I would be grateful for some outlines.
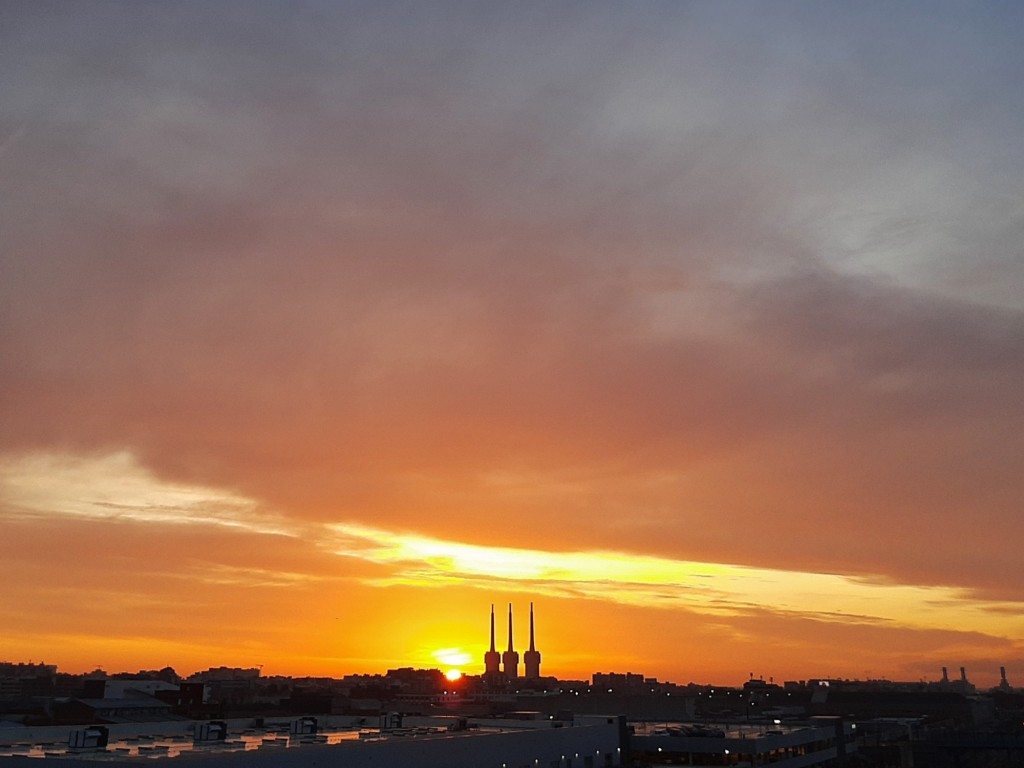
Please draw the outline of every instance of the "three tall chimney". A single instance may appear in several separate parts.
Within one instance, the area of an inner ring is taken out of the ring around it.
[[[500,654],[496,651],[495,634],[495,621],[494,604],[491,605],[490,624],[490,642],[489,649],[484,655],[485,676],[492,679],[501,674],[507,681],[513,681],[519,678],[519,667],[520,655],[514,648],[512,604],[510,602],[508,613],[508,641],[507,650]],[[525,679],[540,679],[541,654],[536,647],[534,608],[532,601],[530,607],[530,629],[529,650],[525,651],[523,657]]]

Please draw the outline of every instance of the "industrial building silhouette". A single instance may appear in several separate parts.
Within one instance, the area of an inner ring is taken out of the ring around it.
[[[490,642],[489,649],[484,655],[485,678],[493,682],[503,681],[513,681],[519,678],[519,667],[520,655],[514,648],[513,621],[513,606],[509,602],[508,613],[508,641],[507,650],[499,655],[496,649],[494,604],[491,605],[490,622]],[[530,634],[529,649],[523,654],[524,672],[523,678],[527,680],[540,680],[541,653],[536,649],[535,634],[534,609],[532,601],[530,607]]]

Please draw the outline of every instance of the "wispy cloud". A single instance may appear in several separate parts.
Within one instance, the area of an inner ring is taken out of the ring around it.
[[[255,533],[297,536],[296,527],[280,517],[263,511],[256,502],[241,495],[197,485],[189,485],[159,479],[139,463],[133,454],[123,451],[104,455],[78,456],[64,454],[42,453],[6,457],[0,461],[0,501],[6,506],[6,515],[33,516],[63,516],[104,520],[119,520],[182,525],[208,525],[242,529]]]
[[[6,516],[55,517],[173,526],[210,526],[252,534],[273,534],[301,540],[309,547],[376,565],[378,573],[349,576],[376,587],[405,586],[434,588],[453,585],[603,601],[649,608],[684,610],[714,616],[737,616],[766,612],[848,624],[879,624],[924,629],[969,625],[972,629],[996,635],[1024,636],[1024,622],[1015,603],[981,599],[962,588],[895,583],[892,579],[863,573],[825,573],[670,558],[643,553],[606,550],[548,550],[484,545],[352,523],[299,523],[268,511],[244,496],[213,488],[162,481],[146,470],[130,452],[95,456],[40,454],[6,458],[0,465],[0,496]],[[323,579],[324,575],[294,570],[264,568],[258,564],[197,563],[187,577],[213,585],[288,587]]]
[[[730,564],[674,560],[632,553],[537,550],[483,546],[350,524],[327,525],[337,538],[328,545],[339,555],[367,560],[391,567],[389,574],[364,580],[378,586],[406,585],[436,587],[458,584],[493,590],[501,589],[563,597],[579,597],[646,607],[687,610],[708,615],[733,616],[766,612],[847,624],[880,624],[925,629],[964,625],[996,635],[1018,636],[1024,629],[1024,619],[1005,613],[1006,604],[975,601],[965,591],[950,587],[903,585],[873,581],[854,576],[744,567]]]
[[[291,588],[307,584],[325,582],[327,577],[316,574],[255,567],[242,567],[223,564],[205,564],[200,566],[195,566],[176,573],[167,574],[171,579],[175,577],[217,586],[234,586],[252,588]]]

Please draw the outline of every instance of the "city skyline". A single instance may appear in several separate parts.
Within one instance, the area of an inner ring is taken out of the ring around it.
[[[374,680],[384,678],[429,680],[448,689],[442,694],[462,692],[458,683],[472,678],[472,692],[510,693],[554,692],[554,687],[569,683],[570,687],[559,692],[576,689],[581,684],[600,693],[622,693],[633,690],[661,695],[666,689],[716,687],[739,690],[750,688],[790,687],[811,690],[832,685],[885,690],[899,689],[968,695],[1012,692],[1022,690],[1013,685],[1004,666],[998,668],[998,685],[980,688],[974,684],[967,668],[962,666],[951,675],[948,667],[943,666],[936,675],[913,680],[893,680],[883,677],[847,678],[816,678],[808,675],[788,681],[751,673],[741,681],[663,680],[636,670],[596,670],[579,679],[561,678],[549,675],[507,675],[502,669],[488,670],[456,669],[454,660],[445,660],[443,656],[433,667],[397,667],[382,671],[353,671],[339,677],[324,675],[284,675],[265,671],[262,664],[249,668],[216,663],[206,668],[180,671],[169,665],[158,669],[96,669],[71,672],[42,660],[0,660],[0,673],[10,681],[27,682],[38,691],[40,681],[49,678],[50,687],[54,687],[57,673],[75,678],[158,682],[169,685],[181,682],[212,680],[274,680],[278,678],[340,680],[358,684],[373,684]],[[72,683],[62,681],[61,686],[66,691]]]
[[[483,672],[489,606],[517,605],[516,651],[525,649],[521,606],[536,601],[544,674],[574,679],[608,668],[696,682],[775,677],[935,679],[942,667],[966,667],[979,688],[1024,676],[1024,589],[1019,578],[1024,525],[1024,254],[1024,6],[1016,3],[437,3],[136,3],[10,0],[0,14],[0,398],[0,622],[9,659],[43,659],[72,671],[114,667],[202,669],[218,662],[300,676],[440,665]]]

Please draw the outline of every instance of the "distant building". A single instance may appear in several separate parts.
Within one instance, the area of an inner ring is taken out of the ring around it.
[[[495,627],[494,606],[492,603],[490,617],[490,645],[489,650],[484,654],[485,677],[494,682],[500,674],[500,654],[496,651],[495,638]]]
[[[541,677],[540,673],[541,655],[536,649],[535,642],[534,609],[532,601],[530,607],[530,642],[529,649],[525,652],[524,657],[525,678],[529,680],[537,680]]]
[[[133,693],[155,696],[159,691],[178,691],[180,686],[160,680],[140,679],[109,679],[102,681],[96,681],[103,684],[103,698],[124,698]]]
[[[638,726],[636,732],[630,739],[632,761],[637,764],[674,764],[712,766],[721,765],[766,765],[770,763],[798,766],[827,765],[842,765],[857,751],[855,725],[845,722],[840,718],[816,718],[799,725],[776,726],[770,729],[755,729],[739,726],[718,727],[692,724]]]
[[[24,697],[53,695],[57,669],[56,665],[49,665],[41,663],[19,663],[1,662],[0,667],[0,697]]]
[[[594,673],[591,678],[594,690],[612,692],[633,692],[640,693],[644,691],[646,679],[644,675],[635,673]]]
[[[1005,666],[1000,666],[1000,681],[997,687],[997,690],[1007,692],[1013,690],[1012,686],[1008,683]]]
[[[227,681],[254,680],[260,677],[261,671],[259,668],[237,668],[220,666],[212,668],[201,672],[196,672],[187,679],[190,681],[208,682],[213,681],[220,682]]]
[[[206,700],[204,703],[231,705],[243,705],[252,703],[256,697],[257,685],[261,672],[259,668],[240,668],[216,667],[191,675],[187,682],[200,682],[205,683],[204,695]]]
[[[518,677],[519,654],[513,649],[513,634],[512,605],[510,602],[508,617],[508,648],[502,655],[502,662],[504,675],[510,681],[515,681]]]
[[[126,698],[74,698],[54,702],[53,707],[54,718],[57,722],[76,724],[101,723],[106,724],[151,722],[176,719],[173,710],[173,705],[151,696],[139,695]]]

